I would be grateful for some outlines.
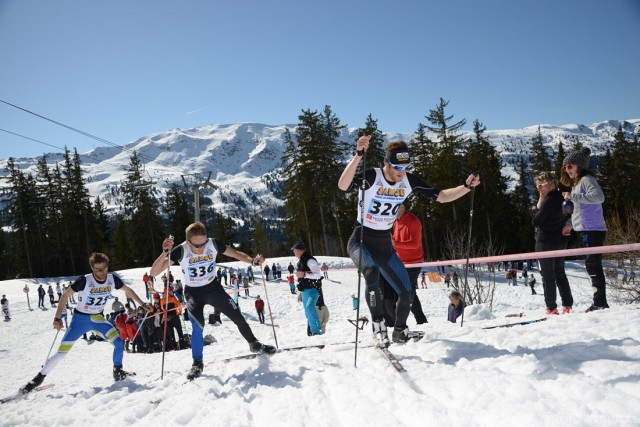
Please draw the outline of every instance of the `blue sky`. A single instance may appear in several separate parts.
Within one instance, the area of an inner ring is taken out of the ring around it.
[[[383,131],[413,132],[441,97],[449,101],[449,112],[455,119],[480,120],[490,129],[518,128],[540,124],[591,123],[605,119],[640,119],[640,2],[636,0],[546,0],[528,1],[498,0],[376,0],[270,1],[157,0],[0,0],[0,99],[121,145],[153,132],[217,123],[256,122],[270,124],[296,123],[301,109],[321,110],[328,104],[345,125],[360,126],[371,113]],[[80,153],[102,144],[4,104],[0,104],[0,158],[38,155],[58,150],[5,132],[9,131],[56,146],[77,147]]]

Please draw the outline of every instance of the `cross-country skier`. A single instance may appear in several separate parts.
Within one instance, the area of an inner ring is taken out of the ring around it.
[[[168,267],[169,262],[178,263],[183,273],[188,314],[192,324],[192,333],[191,344],[193,364],[187,378],[192,380],[200,376],[203,370],[203,330],[205,323],[203,311],[205,305],[210,305],[217,309],[228,317],[234,322],[249,345],[251,352],[273,354],[276,349],[272,346],[261,344],[254,335],[237,305],[225,291],[216,276],[216,258],[219,253],[253,265],[261,265],[264,261],[264,256],[258,255],[254,258],[229,246],[215,238],[208,238],[205,226],[200,222],[196,222],[189,225],[186,229],[186,240],[173,250],[174,242],[173,235],[165,239],[162,245],[163,252],[154,262],[150,273],[153,277],[161,273]]]
[[[470,192],[471,188],[480,184],[479,175],[469,175],[463,184],[457,187],[441,190],[430,187],[419,177],[406,171],[413,163],[407,144],[401,141],[387,143],[383,168],[371,168],[364,171],[364,201],[362,192],[358,192],[359,203],[364,203],[364,219],[358,208],[358,223],[348,242],[348,253],[363,275],[366,283],[366,301],[372,317],[372,323],[376,344],[385,347],[389,345],[389,341],[381,310],[380,273],[384,276],[398,294],[398,302],[396,310],[396,322],[392,337],[394,342],[406,342],[409,338],[409,331],[406,322],[412,302],[413,288],[408,276],[407,271],[391,245],[391,230],[399,207],[412,192],[442,203],[451,202]],[[356,170],[369,143],[371,136],[367,135],[359,138],[356,145],[357,152],[344,170],[337,185],[342,191],[356,191],[362,186],[362,177],[354,178]],[[361,226],[364,226],[362,246],[360,240]],[[359,266],[361,249],[363,263]]]
[[[84,334],[90,331],[96,331],[114,345],[113,356],[113,376],[115,381],[123,380],[129,374],[122,369],[122,364],[124,345],[117,330],[103,317],[103,310],[114,289],[122,290],[143,306],[143,302],[133,290],[123,283],[117,275],[108,272],[109,264],[109,259],[104,253],[92,253],[89,258],[89,263],[92,273],[81,276],[63,293],[59,302],[53,322],[53,327],[58,331],[63,328],[62,313],[66,308],[66,302],[73,293],[78,292],[78,304],[74,311],[71,323],[64,336],[57,352],[47,360],[40,372],[20,390],[24,394],[28,393],[41,384],[44,379],[67,354],[78,339]]]

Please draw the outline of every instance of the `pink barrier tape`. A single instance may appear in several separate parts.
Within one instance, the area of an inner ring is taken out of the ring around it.
[[[534,252],[506,255],[484,257],[472,258],[468,259],[470,264],[499,262],[506,261],[514,261],[561,257],[585,255],[611,253],[635,251],[640,251],[640,243],[604,246],[539,252]],[[465,259],[458,259],[456,260],[445,260],[441,261],[406,264],[407,268],[421,267],[442,266],[460,264],[464,264],[468,261]]]

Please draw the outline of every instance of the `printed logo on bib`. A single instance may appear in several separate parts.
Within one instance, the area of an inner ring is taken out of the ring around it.
[[[408,178],[405,176],[402,181],[395,183],[390,183],[385,180],[381,169],[375,169],[376,175],[375,184],[365,191],[363,202],[365,209],[365,214],[362,221],[365,226],[378,230],[388,230],[393,226],[399,207],[411,193],[411,188],[408,182]],[[358,212],[358,218],[360,218],[360,212]]]

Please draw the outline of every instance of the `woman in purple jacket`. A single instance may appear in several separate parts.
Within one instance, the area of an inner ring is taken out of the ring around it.
[[[603,246],[607,230],[604,221],[602,205],[605,199],[604,195],[594,175],[589,169],[589,158],[591,151],[588,147],[583,147],[570,153],[564,158],[560,182],[565,185],[572,187],[572,191],[563,193],[564,199],[571,201],[573,206],[570,220],[566,224],[563,229],[563,235],[568,236],[572,229],[576,231],[584,247]],[[586,256],[585,265],[592,282],[592,286],[594,290],[593,304],[585,311],[589,312],[609,308],[606,297],[606,287],[601,254],[595,254]]]

